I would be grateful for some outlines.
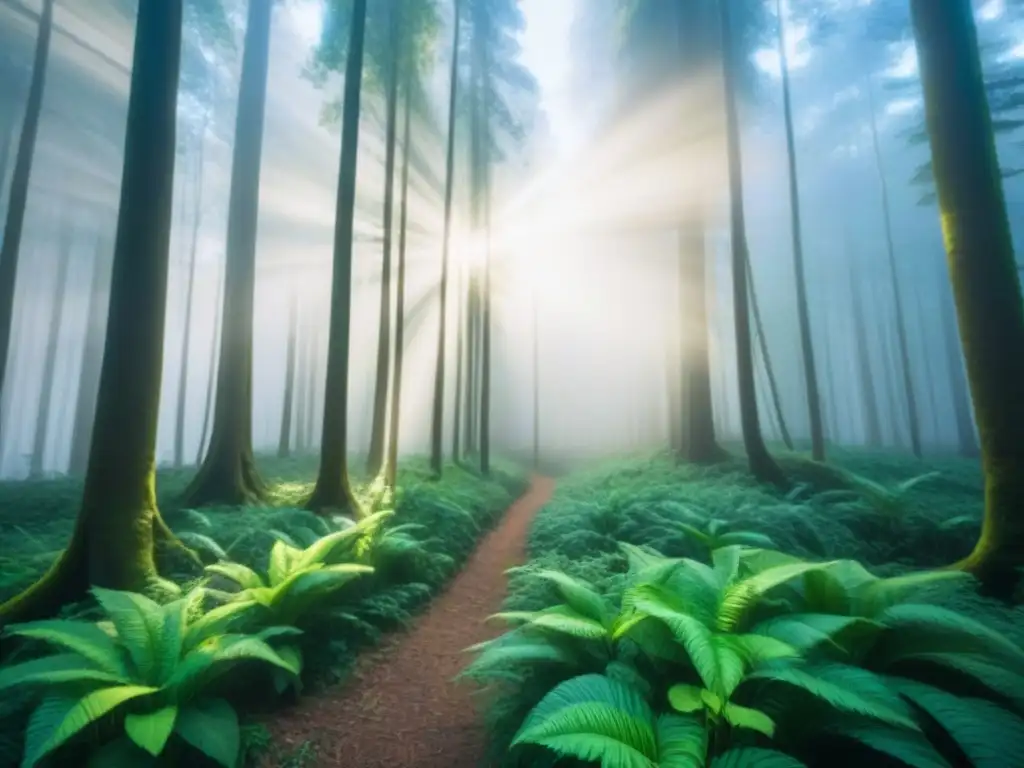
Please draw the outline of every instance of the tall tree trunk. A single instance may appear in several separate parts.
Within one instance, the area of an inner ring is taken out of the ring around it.
[[[313,492],[306,505],[309,509],[320,512],[330,510],[361,514],[351,489],[348,473],[348,383],[349,371],[353,240],[361,92],[367,0],[354,0],[343,96],[341,153],[335,221],[332,287],[319,472]]]
[[[202,223],[202,211],[204,167],[204,154],[206,134],[206,119],[204,118],[200,133],[195,182],[195,203],[186,293],[186,304],[177,397],[174,454],[174,466],[181,467],[184,462],[184,435],[186,418],[188,373],[191,348],[192,322],[195,282],[195,275],[198,247],[198,239]]]
[[[693,463],[710,463],[723,459],[726,452],[717,444],[710,372],[710,329],[707,296],[705,232],[702,219],[696,213],[679,225],[678,242],[681,271],[681,295],[683,318],[681,322],[683,381],[680,410],[684,425],[682,439],[682,458]]]
[[[748,276],[750,304],[753,317],[761,355],[769,388],[769,392],[780,434],[784,444],[789,450],[793,450],[794,446],[784,418],[779,390],[771,361],[769,350],[759,307],[752,268],[748,256],[745,266]]]
[[[94,258],[85,329],[85,340],[82,353],[74,417],[69,472],[74,475],[84,475],[87,469],[93,422],[95,413],[107,320],[105,311],[109,302],[111,256],[112,250],[106,240],[98,240]]]
[[[255,263],[260,177],[273,2],[269,0],[250,0],[241,72],[231,176],[222,321],[223,327],[212,433],[206,457],[184,495],[186,503],[196,506],[210,504],[243,505],[259,502],[267,493],[255,465],[252,446],[252,361],[255,283]]]
[[[214,298],[215,316],[214,325],[210,348],[207,382],[202,429],[195,463],[199,466],[206,446],[210,430],[217,372],[218,351],[221,343],[222,313],[222,302],[221,297],[224,284],[224,275],[219,269]]]
[[[489,164],[484,167],[484,191],[483,206],[485,245],[481,297],[481,345],[479,443],[480,467],[485,476],[490,476],[491,450],[490,442],[491,424],[491,401],[492,311],[491,258],[491,217],[490,178]]]
[[[408,227],[408,200],[411,147],[411,96],[413,85],[413,72],[406,74],[402,142],[403,152],[401,176],[401,190],[396,297],[393,383],[391,393],[391,417],[386,466],[386,484],[393,489],[396,483],[400,434],[400,421],[405,333],[406,254]]]
[[[456,362],[453,416],[452,457],[453,462],[459,462],[461,457],[462,422],[464,336],[464,324],[463,320],[464,310],[463,297],[460,291],[462,280],[462,274],[457,272],[454,294],[456,298],[455,311],[456,347],[455,356]]]
[[[787,150],[792,243],[798,317],[813,459],[817,461],[825,461],[825,443],[808,304],[803,251],[798,179],[789,72],[786,50],[785,18],[781,0],[775,0],[778,19],[779,45]]]
[[[449,257],[451,226],[452,196],[454,180],[454,161],[458,68],[462,0],[454,0],[454,28],[449,90],[448,129],[446,163],[443,237],[439,303],[440,307],[438,342],[436,357],[431,429],[431,468],[438,477],[442,474],[444,411],[447,295],[449,275]]]
[[[61,235],[58,248],[51,310],[47,332],[44,361],[29,472],[31,477],[38,477],[43,474],[45,466],[45,457],[55,385],[55,377],[61,331],[68,290],[68,278],[71,255],[74,243],[74,231],[69,224],[65,223],[66,230]]]
[[[7,189],[7,180],[10,161],[14,157],[15,151],[13,145],[13,140],[16,122],[13,114],[9,113],[3,117],[3,128],[0,132],[0,205],[5,201]],[[4,230],[0,230],[1,237]]]
[[[308,412],[312,408],[307,399],[308,382],[311,378],[310,369],[310,339],[311,335],[308,328],[303,329],[307,323],[300,323],[298,327],[298,356],[295,379],[293,386],[297,388],[296,400],[295,429],[295,446],[297,451],[304,452],[308,449],[308,432],[307,428]]]
[[[177,94],[182,28],[182,0],[165,0],[159,3],[141,3],[138,10],[108,324],[95,423],[81,506],[68,547],[39,582],[0,607],[0,624],[24,621],[54,614],[62,605],[82,597],[88,585],[139,591],[155,577],[154,538],[169,534],[158,513],[155,492],[155,458],[161,382],[174,171]]]
[[[734,50],[729,3],[719,3],[722,43],[728,153],[729,186],[731,202],[731,227],[734,311],[738,377],[743,438],[751,473],[760,481],[787,488],[788,482],[780,467],[768,452],[761,433],[757,407],[748,296],[748,248],[745,229],[742,172],[742,160],[736,100],[735,70],[737,54]]]
[[[869,103],[872,144],[879,180],[886,238],[888,263],[895,305],[897,331],[902,378],[912,450],[915,456],[920,458],[922,454],[920,436],[919,415],[913,381],[913,376],[907,341],[907,335],[893,243],[890,204],[877,127],[876,113],[870,80],[866,80],[866,87]]]
[[[949,287],[948,269],[943,265],[937,275],[940,281],[939,292],[941,299],[940,316],[945,356],[950,378],[950,385],[957,436],[958,451],[960,455],[969,458],[979,457],[979,448],[976,430],[971,415],[971,400],[964,368],[964,360],[958,336],[956,309]]]
[[[296,373],[296,351],[298,331],[298,297],[293,287],[289,300],[289,319],[282,412],[277,453],[279,458],[288,458],[291,454],[291,440],[294,393]]]
[[[872,373],[863,302],[864,298],[861,281],[862,277],[855,268],[851,258],[849,280],[854,329],[858,375],[861,394],[863,402],[866,438],[866,445],[875,448],[881,447],[883,443],[876,382]]]
[[[10,185],[6,218],[0,250],[0,397],[4,391],[10,350],[16,285],[20,250],[26,212],[31,172],[42,107],[52,30],[54,0],[43,0],[33,64],[32,75],[12,180]],[[0,443],[1,445],[4,425],[0,424]]]
[[[398,74],[399,47],[401,42],[400,27],[400,9],[396,3],[389,6],[390,43],[387,97],[384,205],[383,210],[383,246],[378,341],[375,388],[372,417],[371,438],[367,469],[369,477],[376,477],[384,467],[389,372],[391,325],[391,309],[390,304],[391,288],[392,244],[395,162],[397,130]]]
[[[966,0],[910,0],[924,91],[925,110],[949,267],[976,420],[981,438],[982,463],[985,474],[985,514],[981,535],[973,552],[957,566],[976,574],[989,589],[1004,596],[1011,595],[1019,580],[1024,553],[1024,402],[1024,308],[985,89],[971,4]]]
[[[314,325],[310,335],[307,360],[307,369],[308,373],[305,381],[306,399],[305,449],[310,450],[317,446],[316,421],[318,410],[317,383],[321,375],[320,363],[321,363],[318,326]]]

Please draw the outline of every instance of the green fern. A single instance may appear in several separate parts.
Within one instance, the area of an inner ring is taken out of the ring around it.
[[[116,713],[123,714],[126,739],[151,756],[161,755],[173,734],[228,768],[233,767],[238,751],[238,723],[233,708],[215,695],[214,683],[225,673],[242,663],[259,663],[296,678],[300,669],[268,645],[267,638],[297,633],[293,628],[270,627],[263,635],[218,634],[215,622],[196,623],[189,618],[197,599],[193,594],[163,606],[139,594],[93,588],[93,593],[108,618],[100,624],[70,620],[51,620],[8,626],[8,634],[42,641],[60,652],[0,669],[0,691],[35,688],[46,693],[32,714],[27,728],[23,766],[29,768],[83,732],[91,724]],[[123,745],[108,747],[112,751],[127,749]]]

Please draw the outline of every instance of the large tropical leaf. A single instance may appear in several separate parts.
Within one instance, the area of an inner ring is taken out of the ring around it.
[[[38,640],[78,654],[98,668],[118,676],[125,676],[129,673],[124,652],[112,637],[93,622],[59,619],[9,625],[5,631],[9,634]]]
[[[504,612],[495,614],[490,617],[511,622],[522,622],[537,628],[565,634],[585,639],[600,639],[608,636],[608,631],[602,624],[576,612],[567,606],[557,606],[540,611],[528,612]]]
[[[151,712],[145,713],[129,713],[125,719],[125,731],[132,741],[151,755],[156,756],[161,754],[173,730],[178,713],[178,707],[172,704]]]
[[[240,745],[240,737],[237,716],[233,707],[222,699],[202,699],[181,710],[175,726],[175,732],[187,742],[226,768],[234,768],[237,761]]]
[[[592,586],[559,571],[548,569],[533,571],[532,575],[555,584],[566,603],[576,612],[603,625],[608,622],[608,607],[602,597]]]
[[[163,661],[161,656],[164,613],[160,605],[142,594],[92,587],[92,593],[116,629],[118,637],[130,656],[136,671],[138,680],[158,683]]]
[[[784,753],[766,749],[753,747],[730,749],[719,756],[710,764],[710,768],[806,768],[805,764]]]

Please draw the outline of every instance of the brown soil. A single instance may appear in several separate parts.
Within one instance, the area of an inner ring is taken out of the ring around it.
[[[396,636],[359,660],[350,680],[318,697],[309,697],[267,724],[281,753],[292,753],[308,741],[314,745],[314,766],[356,768],[479,768],[484,757],[485,737],[469,685],[452,682],[466,662],[465,647],[495,637],[503,627],[482,621],[500,608],[506,589],[505,570],[523,561],[526,534],[534,514],[548,500],[555,484],[548,478],[534,478],[528,491],[512,505],[496,528],[485,537],[460,573],[407,632]],[[275,768],[278,764],[266,761],[265,768]]]

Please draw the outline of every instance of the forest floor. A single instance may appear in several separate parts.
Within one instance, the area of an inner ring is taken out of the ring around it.
[[[326,768],[477,768],[486,753],[486,736],[470,686],[452,684],[466,661],[465,647],[496,637],[503,627],[484,623],[487,616],[498,611],[506,595],[505,570],[523,562],[525,542],[534,514],[549,500],[555,484],[547,478],[534,478],[529,491],[513,504],[497,527],[483,539],[458,576],[406,633],[396,635],[376,651],[360,659],[352,680],[318,696],[306,698],[268,723],[275,745],[286,754],[306,753],[314,765]],[[268,755],[261,764],[267,768],[280,768],[284,762]]]

